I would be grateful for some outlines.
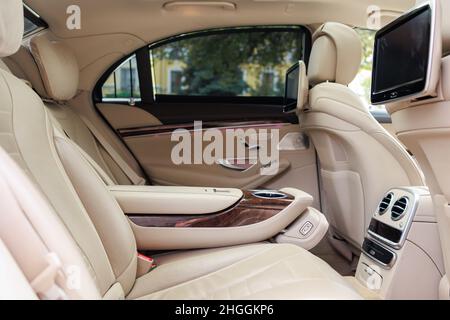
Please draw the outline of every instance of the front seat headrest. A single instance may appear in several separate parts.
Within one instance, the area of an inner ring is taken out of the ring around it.
[[[311,87],[323,82],[334,82],[344,85],[348,85],[356,76],[360,67],[362,55],[362,48],[361,41],[355,30],[341,23],[328,22],[320,26],[313,36],[313,44],[309,62],[309,70],[308,74]]]
[[[79,68],[77,60],[71,48],[59,41],[53,41],[49,39],[45,33],[32,38],[30,42],[31,51],[34,57],[43,81],[47,97],[56,101],[67,101],[72,99],[77,93],[79,82]]]
[[[0,7],[0,57],[4,57],[9,56],[15,53],[19,48],[21,44],[24,30],[24,26],[23,5],[21,0],[2,0]]]

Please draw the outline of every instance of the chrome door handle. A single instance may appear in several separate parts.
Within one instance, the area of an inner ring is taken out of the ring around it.
[[[259,150],[260,146],[258,144],[252,145],[247,144],[249,143],[245,143],[245,147],[249,150]]]
[[[244,171],[250,168],[255,165],[252,163],[248,161],[250,161],[249,159],[245,159],[246,162],[241,164],[237,163],[236,162],[240,159],[238,159],[220,159],[216,162],[220,165],[225,168],[237,171]],[[231,160],[234,162],[232,164]]]

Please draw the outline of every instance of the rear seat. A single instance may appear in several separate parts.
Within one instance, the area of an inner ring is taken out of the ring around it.
[[[52,209],[33,192],[29,192],[30,186],[19,174],[12,177],[1,170],[0,181],[6,181],[5,189],[17,190],[12,193],[0,192],[1,220],[0,237],[40,298],[102,298],[156,299],[160,298],[187,299],[359,299],[360,297],[352,287],[326,263],[305,250],[292,245],[258,244],[219,249],[174,253],[156,259],[160,266],[139,278],[137,274],[137,253],[136,242],[128,221],[117,203],[79,149],[53,122],[41,100],[25,83],[6,71],[0,69],[0,145],[22,168],[40,189],[51,205]],[[0,24],[0,57],[12,54],[20,45],[23,27],[23,9],[21,0],[10,0],[0,8],[0,19],[8,23]],[[34,241],[23,241],[23,234],[34,235],[21,229],[22,224],[6,220],[10,210],[18,211],[17,217],[27,216],[31,225],[46,236]],[[79,267],[81,272],[80,285],[70,289],[63,276],[69,266]],[[0,155],[1,168],[15,167]],[[39,250],[29,249],[39,245]]]
[[[102,138],[113,148],[115,159],[103,146],[90,130],[80,115],[70,107],[69,102],[77,94],[78,82],[78,64],[71,50],[60,42],[51,41],[44,35],[40,35],[33,38],[30,43],[33,53],[27,48],[22,46],[14,55],[3,59],[4,63],[15,76],[28,82],[44,101],[45,104],[63,131],[93,159],[95,163],[101,170],[100,174],[103,178],[105,183],[125,185],[136,184],[145,184],[144,174],[139,165],[132,155],[115,136],[109,136],[100,133]],[[121,163],[118,165],[117,156]],[[123,148],[113,147],[119,145]]]
[[[0,277],[0,300],[7,299],[97,299],[101,297],[82,256],[79,249],[73,241],[56,214],[17,166],[0,147]]]

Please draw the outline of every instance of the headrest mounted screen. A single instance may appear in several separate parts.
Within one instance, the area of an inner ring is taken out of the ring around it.
[[[372,81],[371,98],[373,104],[385,103],[395,100],[416,98],[427,95],[436,88],[437,78],[432,76],[434,52],[440,48],[439,43],[440,39],[435,37],[436,21],[436,5],[433,1],[420,6],[409,12],[377,32],[375,39],[374,62]]]

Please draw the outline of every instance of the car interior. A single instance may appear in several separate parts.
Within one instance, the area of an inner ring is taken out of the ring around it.
[[[351,300],[450,299],[450,23],[444,18],[450,7],[448,0],[365,0],[283,1],[235,0],[231,1],[103,0],[49,0],[1,0],[0,9],[0,300],[155,300]],[[263,162],[258,157],[265,151],[278,155]],[[205,157],[215,143],[213,161]]]

